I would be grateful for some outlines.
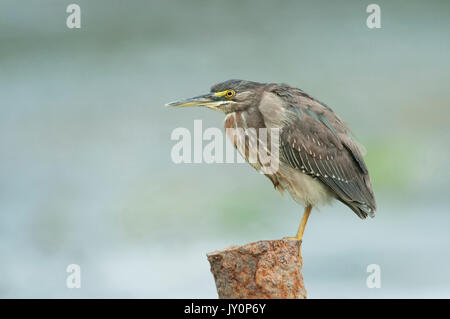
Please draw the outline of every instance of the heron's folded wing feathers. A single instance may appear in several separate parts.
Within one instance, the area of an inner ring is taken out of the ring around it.
[[[368,215],[373,216],[376,206],[371,184],[367,169],[362,157],[361,150],[349,134],[349,130],[345,124],[330,108],[315,100],[298,89],[284,88],[275,93],[286,101],[287,112],[280,135],[280,147],[282,156],[291,166],[312,177],[316,178],[326,185],[333,191],[337,198],[354,210],[359,217],[364,218]]]

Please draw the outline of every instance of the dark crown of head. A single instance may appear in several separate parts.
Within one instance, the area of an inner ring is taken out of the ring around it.
[[[261,85],[261,83],[255,82],[236,79],[232,79],[213,85],[211,88],[211,92],[220,92],[229,89],[231,89],[237,92],[241,91],[245,91],[249,89],[253,89]]]

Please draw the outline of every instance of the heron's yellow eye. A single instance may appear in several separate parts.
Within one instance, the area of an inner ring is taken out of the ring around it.
[[[229,99],[235,96],[235,91],[231,90],[227,90],[225,94],[225,97]]]

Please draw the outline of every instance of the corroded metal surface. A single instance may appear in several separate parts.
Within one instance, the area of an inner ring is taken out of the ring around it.
[[[301,240],[272,240],[270,241],[260,241],[240,246],[235,246],[212,252],[207,255],[215,281],[217,290],[219,297],[224,299],[231,298],[289,298],[302,299],[306,298],[306,292],[301,271],[303,266],[300,254]]]

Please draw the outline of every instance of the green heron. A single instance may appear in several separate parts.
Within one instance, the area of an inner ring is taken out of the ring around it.
[[[264,128],[268,129],[275,128],[279,129],[278,142],[279,166],[276,172],[264,173],[281,193],[286,189],[295,201],[305,207],[304,213],[296,236],[291,239],[302,240],[305,227],[313,206],[320,206],[336,199],[348,206],[362,219],[375,216],[376,205],[368,170],[363,160],[364,148],[354,140],[348,127],[330,108],[299,89],[284,84],[255,82],[242,80],[229,80],[212,86],[210,93],[192,98],[180,100],[167,104],[167,106],[203,106],[226,114],[225,128],[259,129]],[[251,162],[253,167],[260,170],[262,166]],[[243,157],[248,161],[248,152],[242,152]],[[235,147],[237,142],[233,140]]]

